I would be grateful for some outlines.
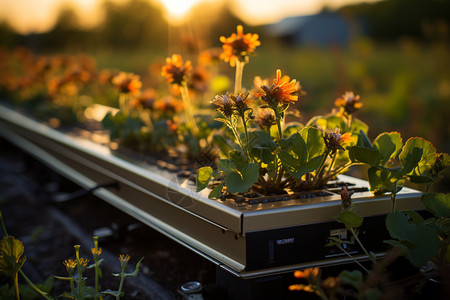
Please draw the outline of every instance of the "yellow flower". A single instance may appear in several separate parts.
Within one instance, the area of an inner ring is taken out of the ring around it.
[[[70,259],[63,261],[63,264],[66,268],[68,273],[71,275],[72,275],[77,264],[75,260],[71,259]]]
[[[345,113],[348,114],[352,114],[358,110],[362,107],[362,103],[358,101],[360,100],[360,98],[359,94],[355,96],[353,92],[349,91],[347,91],[341,97],[336,99],[335,102],[335,106],[340,108],[340,112],[337,114],[341,116]]]
[[[177,54],[173,54],[172,57],[166,57],[166,64],[162,68],[161,75],[166,77],[169,83],[177,84],[182,86],[182,83],[187,81],[188,73],[192,70],[192,66],[189,60],[184,63],[181,56]]]
[[[89,262],[89,261],[88,259],[80,258],[79,260],[79,264],[85,267],[86,267]]]
[[[243,25],[237,25],[237,34],[233,33],[230,37],[227,38],[223,36],[220,37],[220,41],[225,44],[222,47],[223,51],[220,56],[225,62],[229,62],[231,66],[235,66],[235,60],[237,59],[243,62],[247,56],[254,52],[255,48],[261,44],[258,38],[260,37],[256,34],[250,34],[252,33],[243,34]]]
[[[102,253],[102,249],[100,248],[91,248],[91,251],[94,256],[98,256]]]
[[[112,79],[112,83],[120,89],[121,93],[129,94],[138,94],[140,89],[142,85],[139,75],[136,75],[133,73],[120,72],[118,75],[113,78]]]
[[[129,260],[130,260],[130,256],[127,254],[128,255],[121,254],[119,255],[119,259],[121,266],[121,268],[124,270],[127,265]]]

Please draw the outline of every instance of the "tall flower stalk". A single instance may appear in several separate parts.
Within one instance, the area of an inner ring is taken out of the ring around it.
[[[101,276],[100,263],[101,265],[102,260],[100,260],[100,255],[102,251],[102,249],[98,247],[98,238],[99,237],[95,236],[93,237],[94,243],[94,248],[90,248],[93,255],[94,260],[95,280],[95,294],[94,299],[97,300],[100,289],[98,279],[99,281],[99,276]]]
[[[140,93],[140,89],[142,85],[139,75],[136,75],[133,73],[120,72],[118,75],[112,78],[112,82],[115,86],[119,88],[120,92],[119,99],[119,109],[126,115],[128,115],[129,111],[128,103],[131,95],[136,95]]]
[[[272,85],[268,86],[263,84],[260,87],[260,91],[255,93],[255,97],[260,97],[264,104],[261,108],[268,108],[272,110],[275,116],[275,122],[277,126],[277,131],[278,133],[277,140],[283,139],[283,130],[282,125],[286,111],[291,103],[298,100],[298,96],[297,94],[301,92],[301,86],[297,83],[295,79],[291,80],[289,76],[281,76],[281,70],[276,70],[276,77]],[[276,162],[276,174],[274,180],[275,186],[279,186],[282,181],[284,170],[277,157]]]
[[[251,159],[249,151],[250,144],[248,131],[247,124],[253,118],[252,114],[253,110],[249,106],[250,101],[247,96],[242,94],[235,96],[236,95],[231,95],[227,92],[226,94],[221,96],[217,95],[211,103],[215,104],[218,108],[216,109],[222,114],[223,118],[218,118],[217,120],[221,121],[227,125],[232,131],[236,141],[240,147],[242,152],[249,162]],[[243,124],[245,139],[245,144],[242,140],[238,128],[238,120],[241,119]]]
[[[249,55],[253,53],[256,47],[260,45],[259,36],[256,34],[250,34],[252,33],[243,34],[243,25],[237,25],[237,33],[234,33],[229,37],[220,36],[220,40],[223,44],[222,48],[223,50],[220,56],[225,62],[229,62],[231,66],[236,68],[235,79],[234,94],[239,95],[242,91],[242,84],[243,70],[245,65],[249,60]]]
[[[192,70],[192,66],[189,60],[184,63],[181,56],[177,54],[173,54],[172,57],[166,57],[166,65],[163,66],[161,74],[167,79],[169,83],[177,85],[179,87],[180,91],[184,104],[188,128],[189,128],[193,136],[198,136],[199,131],[195,120],[193,110],[190,99],[187,85],[188,79],[188,75]]]

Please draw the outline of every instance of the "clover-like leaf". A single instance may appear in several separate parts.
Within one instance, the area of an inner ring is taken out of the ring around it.
[[[433,257],[437,253],[441,243],[438,235],[435,229],[426,225],[425,223],[419,224],[409,222],[406,215],[400,211],[395,211],[386,217],[386,226],[392,238],[397,239],[402,244],[408,258],[414,266],[418,267],[422,266]],[[392,245],[396,243],[388,242]]]
[[[200,168],[197,172],[196,183],[196,191],[198,192],[202,190],[207,187],[211,178],[213,171],[214,170],[210,167],[208,166]]]
[[[254,157],[259,161],[261,161],[267,164],[275,159],[275,154],[272,153],[277,149],[277,144],[273,140],[269,133],[264,131],[256,131],[252,132],[249,132],[249,137],[250,143],[249,147],[252,155]]]
[[[306,151],[307,157],[306,155],[305,161],[309,161],[315,157],[321,155],[325,152],[326,147],[322,131],[316,128],[312,127],[305,127],[299,131],[302,138],[306,145]]]
[[[385,165],[390,159],[395,157],[399,154],[401,150],[403,145],[401,136],[398,132],[394,132],[386,133],[386,132],[377,136],[373,143],[373,145],[378,151],[380,155],[380,164]]]
[[[426,209],[431,212],[435,215],[439,217],[448,218],[450,218],[450,194],[438,193],[430,193],[426,194],[422,194],[422,201]]]
[[[5,236],[0,242],[0,272],[7,276],[14,276],[20,269],[24,263],[27,257],[21,257],[24,251],[24,247],[21,241],[16,239],[11,236]]]
[[[223,188],[224,184],[223,180],[221,183],[214,187],[211,191],[208,196],[208,198],[213,199],[219,198],[222,193]]]
[[[359,216],[355,213],[352,211],[341,211],[337,217],[336,218],[337,221],[344,224],[348,229],[354,228],[358,228],[362,225],[363,221],[363,218]]]
[[[234,171],[226,174],[225,179],[225,184],[227,187],[229,192],[234,193],[240,193],[245,192],[258,180],[259,176],[259,166],[254,163],[249,163],[243,167],[241,171]]]
[[[359,146],[353,146],[348,148],[349,156],[350,160],[354,163],[360,163],[367,164],[370,166],[376,166],[379,164],[380,160],[380,154],[378,150],[376,149],[367,148]]]
[[[389,171],[384,169],[380,169],[376,167],[371,167],[368,171],[368,178],[370,186],[370,191],[376,194],[391,193],[395,193],[399,192],[402,188],[404,183],[403,175],[401,171]]]
[[[422,138],[410,138],[405,144],[399,156],[399,158],[402,164],[404,174],[408,175],[419,176],[426,176],[428,172],[432,169],[436,161],[437,156],[436,154],[436,150],[431,143]]]

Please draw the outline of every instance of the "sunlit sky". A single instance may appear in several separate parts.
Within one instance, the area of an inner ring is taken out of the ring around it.
[[[0,21],[6,21],[16,29],[23,33],[36,32],[42,32],[49,29],[55,22],[59,11],[61,7],[68,4],[76,10],[79,14],[80,18],[86,26],[93,25],[99,21],[100,5],[103,0],[0,0]],[[338,7],[344,4],[362,2],[374,2],[380,0],[227,0],[232,6],[232,10],[244,18],[251,24],[256,25],[267,23],[274,23],[288,16],[312,14],[318,12],[325,5],[332,8]],[[187,14],[192,6],[204,1],[213,2],[220,2],[225,0],[152,0],[164,6],[168,15],[172,18],[181,18]],[[112,0],[115,1],[127,1],[125,0]]]

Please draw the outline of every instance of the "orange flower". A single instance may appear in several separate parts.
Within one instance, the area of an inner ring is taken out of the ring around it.
[[[343,150],[342,144],[343,145],[351,142],[355,140],[354,139],[351,134],[350,132],[341,135],[340,130],[340,129],[336,127],[334,131],[330,129],[329,132],[326,132],[324,137],[326,146],[331,152],[333,154],[339,149]]]
[[[349,91],[347,91],[341,97],[342,98],[337,98],[335,101],[335,106],[339,107],[341,111],[337,114],[339,115],[343,115],[344,113],[348,114],[352,114],[358,110],[362,107],[362,103],[358,101],[360,100],[360,98],[359,94],[355,96],[353,92]]]
[[[292,95],[301,91],[301,86],[298,85],[295,79],[290,81],[290,77],[285,75],[286,76],[281,77],[281,71],[278,69],[276,72],[276,78],[273,83],[270,87],[266,85],[261,85],[262,92],[256,92],[254,96],[259,97],[269,105],[269,107],[276,107],[279,105],[289,104],[298,100],[298,95]]]
[[[112,79],[112,83],[120,89],[121,93],[124,93],[137,94],[142,85],[139,75],[136,75],[133,73],[120,72],[119,74]]]
[[[243,25],[237,25],[237,34],[233,33],[230,37],[227,38],[223,36],[220,37],[220,41],[225,44],[222,47],[223,51],[220,56],[225,62],[229,62],[232,67],[235,66],[235,59],[242,61],[249,55],[254,52],[255,48],[261,44],[258,38],[260,37],[256,34],[250,34],[252,33],[243,34]]]
[[[154,109],[163,113],[170,114],[174,114],[179,112],[183,110],[184,106],[183,102],[180,100],[174,97],[170,96],[166,96],[165,98],[159,99],[154,103],[153,107]]]
[[[171,83],[180,85],[187,80],[188,73],[192,70],[192,66],[189,60],[184,64],[181,56],[177,54],[173,54],[172,57],[166,57],[166,64],[162,68],[161,75],[166,77],[169,82]]]
[[[302,278],[317,277],[319,274],[319,268],[315,267],[317,268],[310,268],[306,269],[303,271],[295,271],[294,273],[294,277],[298,278]]]

